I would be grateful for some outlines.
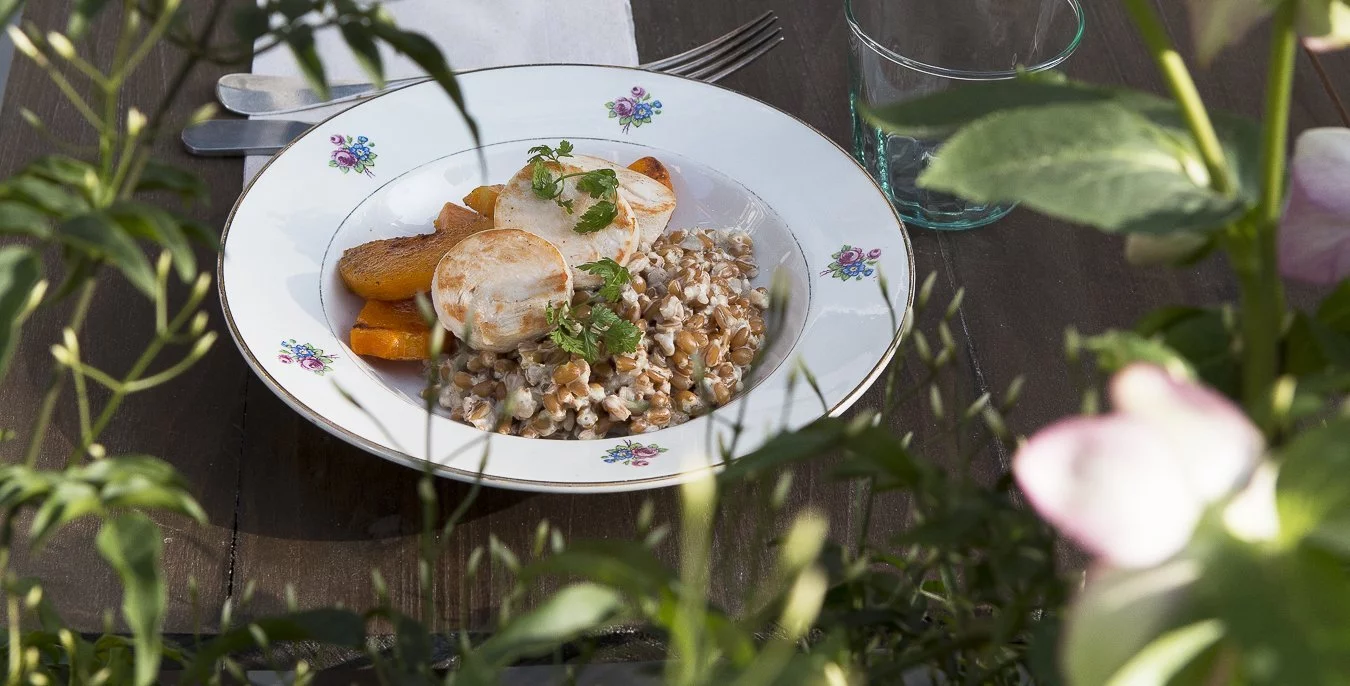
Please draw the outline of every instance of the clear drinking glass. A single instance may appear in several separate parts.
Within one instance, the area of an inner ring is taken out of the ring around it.
[[[1084,26],[1083,12],[1078,0],[845,0],[845,10],[850,29],[850,106],[853,116],[854,155],[882,186],[906,222],[933,229],[960,230],[986,225],[1009,213],[1013,205],[972,203],[949,195],[921,189],[916,184],[917,177],[940,149],[941,140],[922,140],[883,132],[860,118],[860,104],[882,105],[914,98],[955,86],[961,82],[1015,78],[1019,69],[1031,72],[1051,69],[1068,58],[1080,43]]]

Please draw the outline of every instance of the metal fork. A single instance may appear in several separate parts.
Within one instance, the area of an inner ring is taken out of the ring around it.
[[[381,89],[370,83],[343,83],[330,86],[330,96],[326,99],[296,79],[263,75],[236,73],[223,76],[217,83],[217,98],[225,109],[246,116],[274,115],[298,112],[325,106],[363,99],[394,89],[429,79],[425,77],[391,80]],[[711,82],[716,81],[754,61],[778,45],[783,39],[774,11],[768,12],[720,37],[685,52],[663,59],[639,65],[640,69],[679,75]]]

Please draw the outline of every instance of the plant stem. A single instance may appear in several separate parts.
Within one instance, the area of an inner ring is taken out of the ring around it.
[[[31,428],[29,442],[25,452],[24,461],[27,466],[35,465],[49,425],[62,390],[65,374],[59,367],[54,367],[51,378],[40,402],[38,413]],[[78,336],[88,312],[97,283],[97,274],[91,274],[83,286],[67,326]]]
[[[1179,106],[1209,174],[1211,188],[1221,193],[1233,193],[1236,189],[1231,178],[1223,150],[1208,114],[1183,59],[1173,45],[1150,0],[1125,0],[1127,9],[1166,81],[1168,89]]]
[[[1284,195],[1284,179],[1289,118],[1293,84],[1293,75],[1298,42],[1293,26],[1298,4],[1290,0],[1285,0],[1276,13],[1274,20],[1271,53],[1268,71],[1262,142],[1262,181],[1261,218],[1270,225],[1262,228],[1273,233],[1273,226],[1280,218]],[[1275,257],[1271,252],[1268,257]]]
[[[1262,137],[1262,180],[1260,206],[1251,218],[1230,232],[1230,252],[1241,288],[1242,325],[1243,401],[1259,428],[1268,433],[1272,430],[1271,391],[1278,372],[1278,347],[1285,305],[1282,284],[1278,276],[1276,234],[1284,197],[1286,154],[1294,64],[1298,44],[1294,26],[1297,4],[1287,0],[1277,9],[1274,19]]]

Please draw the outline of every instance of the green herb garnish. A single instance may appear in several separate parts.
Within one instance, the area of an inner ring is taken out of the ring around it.
[[[545,145],[530,148],[528,161],[532,166],[531,188],[535,195],[541,199],[552,200],[569,214],[574,214],[573,200],[559,199],[565,189],[564,182],[567,178],[579,177],[576,185],[578,190],[600,200],[583,214],[574,228],[578,233],[591,233],[607,227],[617,216],[617,197],[618,181],[616,172],[609,168],[571,174],[556,174],[548,166],[550,162],[560,164],[561,157],[570,157],[574,146],[564,139],[556,148]]]
[[[548,337],[561,349],[579,356],[592,364],[608,356],[633,353],[642,340],[642,333],[634,324],[623,319],[603,304],[597,304],[592,307],[590,316],[583,320],[577,319],[568,305],[556,307],[549,305],[546,310],[547,321],[553,328]]]
[[[609,302],[615,302],[620,299],[623,286],[631,282],[631,274],[626,268],[609,258],[604,258],[598,261],[578,265],[577,269],[602,278],[605,282],[598,292],[599,296]]]

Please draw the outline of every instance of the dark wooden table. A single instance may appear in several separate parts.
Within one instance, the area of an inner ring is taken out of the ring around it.
[[[195,624],[188,580],[195,580],[204,628],[209,631],[227,599],[237,604],[248,581],[257,584],[247,615],[280,610],[288,583],[294,586],[300,605],[366,606],[372,599],[370,569],[380,569],[397,606],[416,609],[417,472],[363,453],[320,430],[282,404],[248,369],[233,345],[224,340],[186,379],[128,402],[105,442],[112,453],[146,453],[166,457],[189,479],[211,520],[206,527],[163,517],[170,598],[167,632],[190,632]],[[1167,302],[1211,303],[1235,298],[1235,285],[1215,259],[1186,270],[1132,269],[1123,261],[1121,241],[1021,210],[990,227],[962,234],[910,230],[920,277],[937,270],[942,298],[961,285],[968,291],[956,334],[965,338],[965,375],[972,394],[1004,387],[1020,373],[1030,375],[1015,427],[1025,432],[1073,411],[1077,401],[1061,358],[1063,329],[1071,323],[1088,332],[1126,325],[1151,308]],[[850,139],[846,77],[847,31],[840,0],[655,1],[635,0],[639,52],[645,60],[685,50],[770,8],[780,15],[788,40],[763,60],[723,82],[800,117],[846,147]],[[677,496],[675,489],[616,495],[542,495],[487,489],[476,503],[435,573],[442,616],[458,617],[462,607],[478,627],[495,607],[504,581],[487,574],[466,585],[461,572],[471,549],[486,545],[490,531],[515,550],[529,549],[539,520],[547,519],[568,538],[632,537],[634,518],[645,499],[652,498],[659,519],[674,520]],[[49,593],[79,629],[97,630],[106,609],[119,607],[118,586],[92,547],[92,527],[78,524],[20,563],[24,572],[43,576]],[[1087,35],[1066,70],[1077,79],[1162,92],[1155,70],[1116,0],[1087,0]],[[63,139],[88,144],[91,134],[37,68],[21,59],[14,65],[0,118],[0,175],[50,148],[22,123],[21,106],[40,114]],[[124,369],[137,351],[151,314],[143,298],[112,278],[95,301],[83,344],[105,368]],[[0,427],[27,427],[63,317],[47,314],[32,320],[0,398]],[[1196,74],[1210,106],[1259,117],[1266,49],[1257,39],[1229,51],[1213,68]],[[1292,120],[1293,130],[1342,124],[1332,92],[1350,94],[1350,61],[1343,57],[1322,58],[1331,83],[1323,83],[1306,55],[1300,55]],[[198,216],[219,228],[240,190],[241,162],[189,158],[168,140],[163,154],[207,178],[213,200]],[[813,504],[830,512],[835,535],[847,535],[852,530],[850,489],[822,480],[818,465],[798,473],[794,506]],[[147,107],[156,100],[178,57],[158,50],[137,77],[124,104]],[[198,70],[179,109],[184,112],[211,99],[218,70]],[[716,549],[747,555],[748,526],[726,523],[716,533]],[[67,2],[33,2],[25,17],[43,26],[63,27]],[[61,413],[46,458],[64,456],[76,431],[73,408]],[[1157,0],[1173,35],[1189,43],[1183,3]],[[899,508],[882,510],[874,524],[881,533],[904,526]],[[467,486],[444,479],[437,484],[441,502],[456,503]],[[99,55],[112,51],[107,28],[90,39]],[[859,406],[875,407],[879,389],[872,389]],[[1005,456],[992,455],[985,469],[1001,469]],[[12,460],[14,444],[0,448]],[[674,544],[663,550],[673,560]]]

